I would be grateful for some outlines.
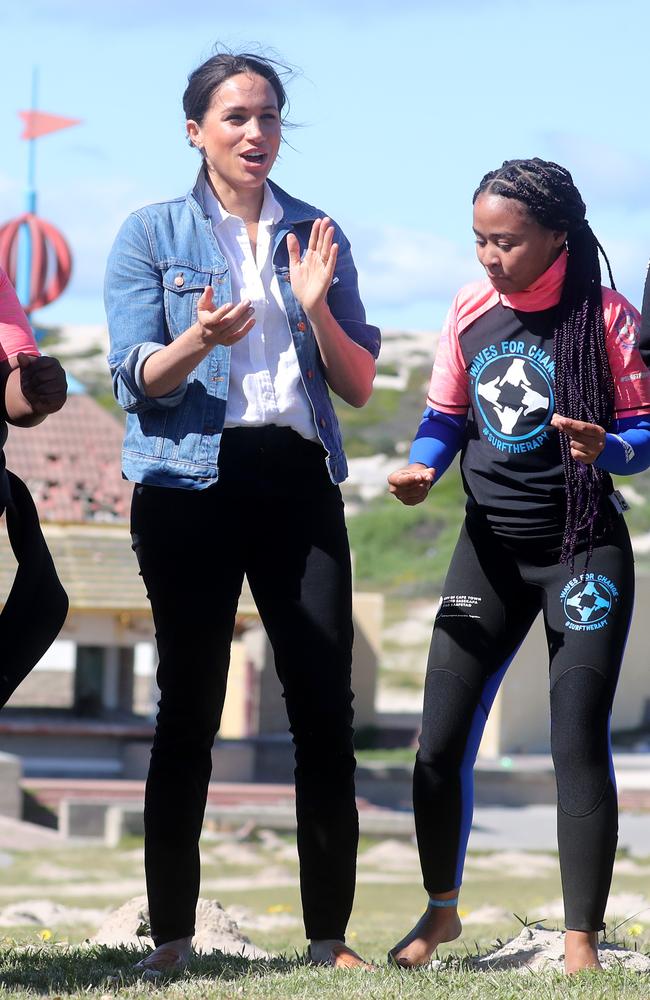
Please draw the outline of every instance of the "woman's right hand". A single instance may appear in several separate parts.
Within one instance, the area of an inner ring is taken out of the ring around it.
[[[249,300],[245,300],[235,306],[231,303],[227,303],[217,308],[214,303],[212,286],[206,286],[197,304],[197,318],[199,329],[199,334],[205,346],[231,346],[243,338],[255,324],[254,311]]]
[[[388,475],[389,492],[404,504],[412,506],[422,502],[426,498],[435,478],[435,468],[427,468],[423,463],[413,463]]]

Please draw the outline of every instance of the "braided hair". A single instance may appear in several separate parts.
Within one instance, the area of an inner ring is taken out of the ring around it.
[[[602,253],[607,265],[611,286],[615,288],[609,262],[585,217],[586,207],[569,171],[555,163],[534,158],[505,161],[501,168],[486,174],[474,194],[473,201],[487,193],[520,201],[539,224],[550,230],[567,233],[567,269],[556,321],[554,344],[556,408],[561,415],[608,427],[614,414],[614,385],[606,349],[601,287],[601,273],[598,252]],[[591,464],[578,463],[572,456],[568,436],[559,434],[566,487],[566,518],[560,560],[573,566],[577,545],[585,543],[589,562],[597,534],[612,521],[606,498],[611,488],[608,474]]]

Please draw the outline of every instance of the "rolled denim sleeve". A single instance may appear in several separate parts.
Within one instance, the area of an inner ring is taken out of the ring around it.
[[[341,327],[351,339],[364,348],[376,359],[379,355],[381,336],[379,328],[367,323],[364,307],[359,295],[357,270],[354,264],[349,241],[337,226],[335,238],[339,245],[339,250],[335,274],[327,297],[330,310]]]
[[[165,318],[162,276],[155,264],[153,251],[144,220],[135,212],[125,221],[118,234],[108,259],[104,290],[110,342],[108,361],[112,377],[114,396],[126,412],[137,413],[152,409],[165,409],[177,406],[184,396],[187,385],[186,380],[165,396],[155,397],[148,396],[143,385],[142,372],[144,363],[149,356],[167,345],[169,340]]]

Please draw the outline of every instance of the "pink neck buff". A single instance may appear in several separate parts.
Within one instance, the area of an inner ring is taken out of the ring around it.
[[[499,292],[499,298],[502,305],[519,311],[528,312],[542,311],[551,308],[559,302],[565,277],[567,264],[567,251],[563,250],[553,264],[525,290],[507,295]]]

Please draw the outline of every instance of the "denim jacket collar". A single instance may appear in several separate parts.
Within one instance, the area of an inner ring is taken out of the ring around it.
[[[312,222],[322,214],[313,206],[294,198],[272,181],[267,180],[275,197],[283,210],[283,216],[278,226],[282,228],[290,228],[298,223]],[[187,201],[192,211],[203,221],[208,222],[208,218],[197,197],[197,189],[202,179],[204,172],[203,163],[198,172],[194,185],[187,195]]]

